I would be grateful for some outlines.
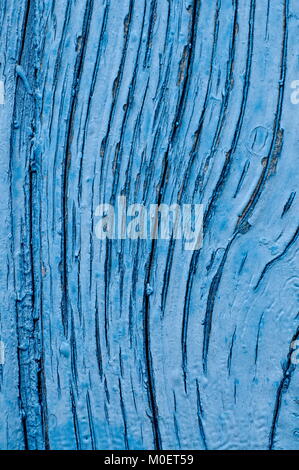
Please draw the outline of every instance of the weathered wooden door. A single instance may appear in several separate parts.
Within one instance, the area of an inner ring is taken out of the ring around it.
[[[298,140],[299,66],[297,46],[299,22],[299,2],[295,0],[0,0],[0,185],[1,191],[0,270],[0,449],[299,449],[299,379],[296,352],[299,322],[298,225]],[[171,209],[203,205],[203,245],[188,248],[181,237],[128,236],[128,225],[136,215],[149,215],[149,206],[156,204]],[[124,232],[100,224],[111,208],[115,210],[120,201],[136,205],[123,220]]]

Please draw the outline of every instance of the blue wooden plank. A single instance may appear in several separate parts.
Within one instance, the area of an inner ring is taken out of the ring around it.
[[[295,0],[122,0],[39,0],[19,2],[1,0],[0,5],[0,108],[2,219],[0,230],[1,251],[0,363],[0,449],[299,449],[296,343],[298,336],[298,229],[297,112],[299,69],[295,47],[298,29],[299,6]],[[153,238],[153,226],[166,219],[155,219],[154,205],[178,211],[183,231],[166,240],[160,232]],[[200,241],[201,232],[187,209],[203,210],[203,244],[192,248],[186,229],[193,230]],[[103,210],[114,215],[109,232],[103,232]],[[143,230],[143,237],[133,236],[134,217],[136,230]],[[120,203],[127,203],[122,226]]]

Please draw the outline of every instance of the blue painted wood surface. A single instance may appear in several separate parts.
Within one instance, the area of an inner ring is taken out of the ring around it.
[[[299,449],[299,378],[292,352],[299,333],[298,306],[298,112],[297,104],[299,3],[295,0],[27,0],[0,0],[0,92],[0,180],[1,194],[0,257],[0,338],[5,349],[5,361],[0,367],[0,449]],[[104,202],[114,204],[121,194],[131,203],[201,203],[205,209],[202,249],[188,252],[178,240],[98,240],[95,236],[95,207]]]

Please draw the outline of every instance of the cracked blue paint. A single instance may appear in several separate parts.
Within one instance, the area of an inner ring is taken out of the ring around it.
[[[0,340],[2,345],[0,367],[0,449],[236,449],[299,449],[298,400],[299,375],[292,354],[299,335],[298,212],[297,130],[299,123],[297,104],[299,65],[296,49],[299,20],[299,3],[295,0],[89,0],[25,0],[21,2],[0,0],[0,183],[1,192],[0,261]],[[204,204],[203,245],[199,250],[186,251],[181,240],[96,239],[96,206],[105,203],[114,205],[122,194],[130,204]]]

